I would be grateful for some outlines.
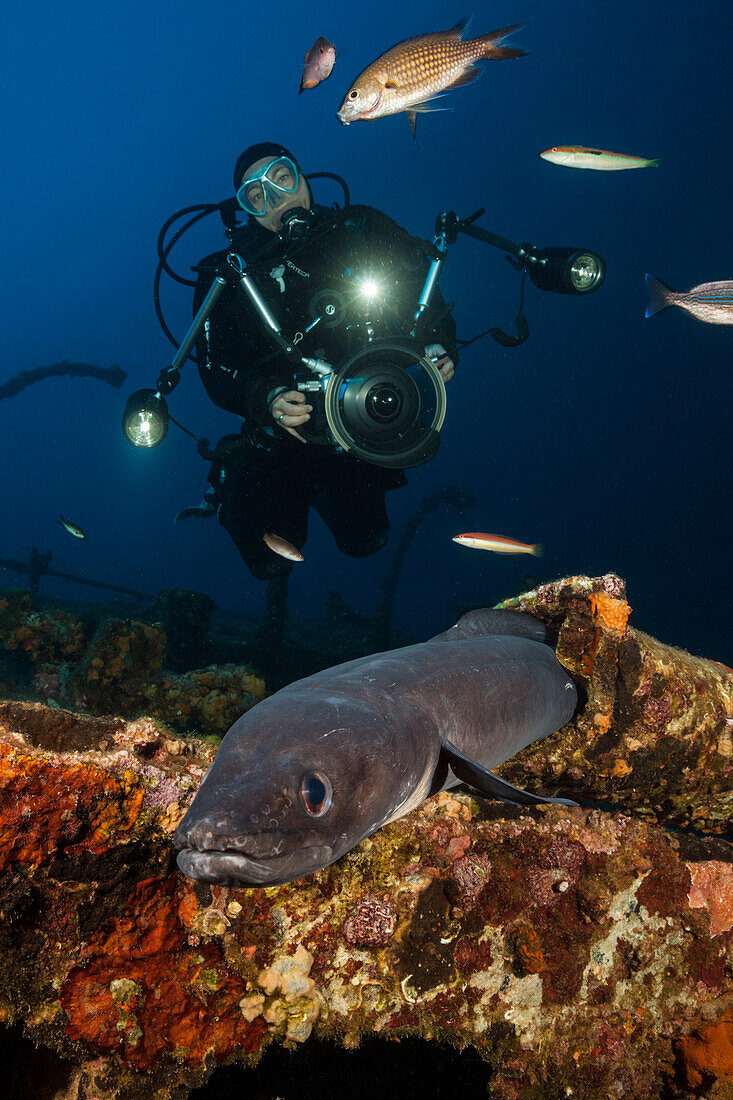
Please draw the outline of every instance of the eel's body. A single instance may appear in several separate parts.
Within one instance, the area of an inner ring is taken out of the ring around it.
[[[288,685],[244,714],[228,732],[190,808],[175,835],[179,867],[188,876],[208,882],[240,881],[254,885],[271,885],[299,878],[333,862],[375,830],[415,808],[430,794],[465,781],[489,796],[524,803],[558,801],[518,790],[489,771],[529,744],[559,729],[571,718],[578,700],[574,683],[557,660],[544,627],[529,616],[488,610],[471,612],[451,629],[427,642],[350,661]]]

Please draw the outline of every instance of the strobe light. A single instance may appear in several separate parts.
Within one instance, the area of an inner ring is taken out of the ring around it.
[[[123,433],[130,443],[139,448],[148,449],[156,446],[166,437],[168,425],[168,412],[165,400],[158,392],[150,389],[142,389],[131,394],[126,403],[122,421]]]
[[[593,292],[599,287],[605,278],[606,268],[603,259],[597,254],[588,250],[558,247],[549,247],[544,249],[531,251],[527,267],[531,280],[538,288],[566,294],[581,295]]]
[[[380,294],[380,287],[378,282],[371,278],[363,278],[358,284],[360,293],[363,299],[367,301],[371,301],[377,298]]]

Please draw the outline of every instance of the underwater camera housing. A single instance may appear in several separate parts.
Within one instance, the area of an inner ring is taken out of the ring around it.
[[[378,285],[347,271],[340,289],[322,288],[310,302],[311,323],[307,331],[319,324],[328,329],[344,327],[351,352],[334,367],[324,361],[302,358],[308,373],[296,369],[294,379],[297,389],[307,394],[313,409],[310,419],[298,429],[310,442],[341,449],[373,465],[402,468],[420,465],[435,456],[446,409],[445,385],[438,369],[426,356],[416,339],[392,334],[393,330],[386,322]],[[286,239],[298,239],[306,234],[311,213],[296,207],[283,215],[281,235]]]
[[[310,420],[299,428],[311,442],[335,446],[371,464],[387,467],[407,468],[419,465],[434,457],[439,445],[439,435],[446,413],[445,384],[435,364],[422,353],[414,340],[401,337],[382,337],[358,347],[332,370],[323,370],[318,380],[296,374],[296,387],[307,394],[313,409]]]

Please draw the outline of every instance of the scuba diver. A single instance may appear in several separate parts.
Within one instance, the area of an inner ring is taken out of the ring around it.
[[[356,558],[374,553],[386,544],[389,526],[384,493],[406,485],[405,469],[371,464],[324,440],[318,431],[318,409],[309,387],[297,388],[292,364],[274,341],[239,285],[231,284],[222,292],[196,343],[200,377],[213,403],[243,419],[242,436],[222,439],[208,477],[207,507],[215,509],[253,576],[264,581],[289,572],[293,562],[269,547],[284,544],[299,550],[305,544],[310,507],[322,517],[342,552]],[[430,262],[425,242],[411,236],[378,209],[362,206],[331,208],[314,205],[310,186],[293,154],[281,145],[265,142],[252,145],[239,156],[233,175],[237,202],[249,217],[236,244],[264,302],[305,355],[335,363],[364,339],[365,324],[349,324],[349,304],[360,287],[380,286],[385,305],[378,307],[391,332],[406,332]],[[457,360],[455,324],[437,287],[424,318],[419,352],[432,360],[445,383],[452,379]],[[209,255],[199,263],[193,310],[198,311],[226,255],[226,250]],[[324,310],[322,294],[330,294],[328,308]]]

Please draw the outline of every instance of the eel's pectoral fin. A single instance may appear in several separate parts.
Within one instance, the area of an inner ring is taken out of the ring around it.
[[[533,805],[546,803],[576,806],[576,802],[563,798],[555,798],[538,795],[525,791],[502,779],[457,749],[450,741],[442,740],[442,752],[456,777],[481,793],[498,800],[514,804]]]

